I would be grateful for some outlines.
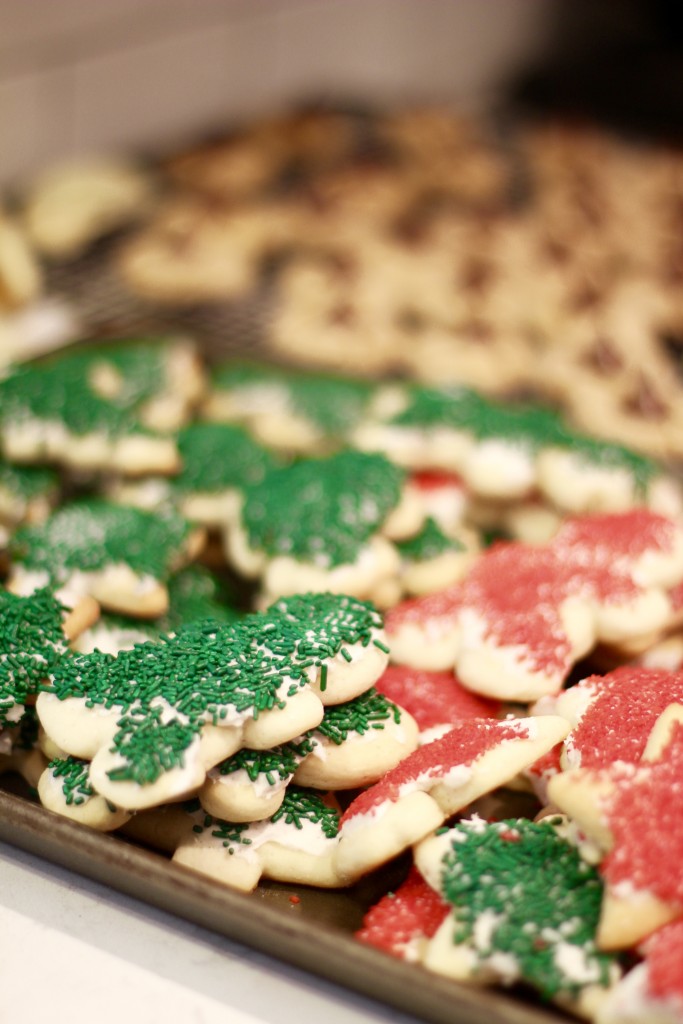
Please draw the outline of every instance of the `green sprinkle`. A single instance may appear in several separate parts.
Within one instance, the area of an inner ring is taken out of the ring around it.
[[[0,590],[0,727],[16,725],[24,713],[24,706],[30,697],[36,694],[50,675],[55,671],[67,654],[67,648],[62,628],[63,607],[48,590],[40,590],[28,597],[22,597]]]
[[[371,729],[383,729],[391,719],[398,725],[401,719],[400,709],[383,695],[373,688],[353,700],[337,705],[326,707],[322,722],[317,726],[315,732],[338,745],[346,741],[350,734],[364,735]]]
[[[176,513],[152,513],[130,507],[121,506],[98,499],[85,499],[59,508],[44,524],[24,527],[16,531],[10,545],[11,557],[31,569],[46,571],[55,584],[62,583],[71,570],[95,571],[112,564],[125,563],[135,571],[162,580],[167,578],[191,530],[190,524]]]
[[[576,999],[583,984],[563,971],[559,951],[565,944],[580,950],[585,962],[586,983],[608,987],[615,956],[598,951],[594,940],[602,901],[602,883],[595,869],[582,861],[576,849],[563,838],[550,819],[537,823],[522,819],[507,820],[488,825],[478,819],[458,823],[452,831],[453,840],[442,866],[442,889],[444,898],[454,906],[455,927],[454,942],[468,944],[484,971],[488,960],[496,954],[504,954],[516,963],[520,979],[534,987],[547,1000],[564,994]],[[476,926],[483,914],[492,924],[483,936]]]
[[[448,551],[461,552],[465,550],[464,544],[456,538],[447,536],[432,517],[428,517],[419,533],[412,537],[396,544],[400,554],[404,559],[412,561],[423,561],[435,558]]]
[[[161,775],[174,769],[184,767],[186,752],[199,734],[199,725],[186,723],[176,719],[167,722],[161,721],[161,708],[155,708],[142,718],[122,718],[118,724],[118,731],[114,737],[112,751],[124,759],[124,764],[107,772],[108,777],[114,782],[130,781],[143,786],[153,784]]]
[[[54,778],[60,780],[66,804],[70,806],[81,806],[95,794],[90,782],[89,773],[89,762],[72,757],[54,759],[48,765],[48,769]]]
[[[326,568],[354,562],[362,549],[379,529],[391,511],[399,503],[404,473],[381,455],[356,452],[342,452],[324,459],[306,459],[287,467],[270,470],[260,484],[248,489],[242,515],[251,547],[273,556],[285,555]]]

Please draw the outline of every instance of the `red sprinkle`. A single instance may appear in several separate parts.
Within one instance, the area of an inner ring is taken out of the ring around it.
[[[591,676],[581,681],[577,687],[594,692],[595,697],[570,736],[570,745],[580,753],[580,767],[590,769],[608,767],[615,761],[620,760],[635,764],[640,761],[649,735],[657,719],[670,703],[683,702],[683,673],[635,666],[623,666],[603,676]]]
[[[397,957],[402,957],[408,944],[413,940],[421,938],[429,939],[433,936],[451,909],[424,880],[414,865],[404,883],[392,894],[385,895],[365,915],[361,929],[356,934],[356,939],[381,949]]]
[[[646,941],[645,948],[647,967],[647,986],[649,995],[659,999],[675,999],[680,1003],[679,1013],[683,1012],[683,919],[666,926],[655,933]]]
[[[465,689],[451,671],[425,671],[399,665],[390,665],[375,685],[377,689],[395,703],[402,707],[415,718],[421,731],[440,725],[455,725],[461,721],[472,718],[499,718],[502,707],[498,701],[482,698]]]
[[[683,874],[680,867],[683,862],[683,725],[676,723],[672,729],[671,738],[660,759],[651,763],[642,762],[639,766],[624,765],[615,771],[616,790],[602,810],[613,837],[614,847],[601,864],[601,871],[611,886],[629,882],[635,889],[649,891],[665,902],[678,906],[683,914]]]
[[[518,724],[490,719],[472,719],[458,725],[444,736],[419,748],[390,770],[381,780],[354,799],[341,818],[340,827],[357,815],[364,814],[387,802],[396,802],[402,787],[423,777],[436,782],[456,766],[469,766],[484,753],[507,740],[526,738]]]
[[[292,904],[297,905],[301,903],[301,900],[299,896],[295,895],[291,895],[289,898],[289,902]]]

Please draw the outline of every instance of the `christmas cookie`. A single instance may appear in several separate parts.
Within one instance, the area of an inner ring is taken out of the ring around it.
[[[220,423],[196,422],[181,429],[176,437],[181,466],[180,472],[172,478],[153,477],[134,480],[123,478],[107,487],[107,494],[112,500],[152,511],[172,507],[177,508],[188,520],[213,528],[218,528],[235,515],[241,497],[246,487],[260,481],[272,464],[272,457],[239,426]]]
[[[315,454],[339,448],[365,414],[375,393],[375,387],[367,381],[339,378],[282,368],[233,361],[217,367],[212,374],[210,391],[203,405],[203,414],[209,419],[242,424],[262,443],[274,449],[305,454]]]
[[[336,866],[343,878],[352,881],[392,858],[439,826],[451,815],[462,809],[484,794],[502,785],[548,750],[566,734],[568,724],[555,715],[534,718],[505,720],[473,719],[457,725],[442,737],[421,747],[354,800],[342,816]]]
[[[371,608],[348,598],[314,594],[283,601],[267,613],[254,614],[226,626],[212,619],[195,622],[153,643],[140,644],[115,656],[95,652],[76,656],[61,664],[36,704],[44,731],[57,748],[75,757],[91,760],[90,779],[94,789],[116,806],[134,810],[154,806],[200,789],[207,771],[244,746],[261,751],[290,741],[322,722],[324,703],[348,699],[368,688],[386,665],[386,651],[378,649],[381,619]]]
[[[677,921],[658,930],[643,943],[640,951],[644,959],[630,970],[615,987],[602,1005],[596,1018],[597,1024],[650,1024],[655,1021],[659,1024],[679,1024],[683,1017],[683,921]]]
[[[586,838],[584,854],[597,862],[606,887],[598,934],[599,945],[605,949],[629,948],[658,928],[683,914],[683,890],[679,869],[683,836],[679,783],[683,762],[683,704],[672,704],[658,719],[650,734],[640,762],[616,761],[610,768],[574,768],[556,775],[549,781],[548,792],[550,800],[573,820]]]
[[[53,470],[41,467],[19,466],[0,461],[0,523],[13,527],[24,522],[33,523],[44,521],[56,505],[59,497],[60,488],[58,475]]]
[[[313,747],[309,754],[297,767],[293,780],[298,784],[315,788],[334,791],[360,788],[374,783],[416,749],[418,741],[418,727],[410,714],[373,688],[351,701],[327,707],[322,721],[311,733]]]
[[[328,888],[343,885],[334,867],[334,852],[337,846],[339,812],[318,793],[291,785],[287,790],[280,808],[268,819],[251,823],[233,823],[214,818],[201,809],[194,812],[192,830],[176,849],[172,858],[174,862],[218,880],[231,887],[246,891],[253,891],[261,877]]]
[[[615,647],[647,645],[673,621],[673,607],[665,589],[679,573],[681,530],[675,522],[643,509],[628,513],[580,518],[568,522],[545,547],[501,542],[483,552],[463,581],[440,593],[408,601],[387,613],[387,626],[394,660],[422,668],[443,669],[454,666],[464,685],[487,696],[526,702],[559,691],[573,664],[599,641]]]
[[[29,185],[24,200],[24,221],[28,235],[38,251],[50,258],[69,259],[78,255],[99,237],[139,216],[149,202],[152,190],[150,178],[139,168],[123,161],[109,158],[91,157],[51,167]]]
[[[390,665],[376,682],[376,689],[409,712],[418,724],[421,744],[439,738],[460,722],[473,718],[500,718],[502,710],[499,702],[481,697],[466,689],[451,671],[426,671],[403,665]]]
[[[301,762],[313,751],[316,742],[310,733],[300,739],[263,751],[243,749],[210,770],[198,796],[203,809],[213,816],[234,822],[251,822],[270,817],[282,804],[287,788]]]
[[[382,456],[347,451],[324,458],[303,460],[291,466],[270,470],[261,483],[248,489],[237,521],[227,527],[226,553],[230,563],[246,577],[260,578],[265,602],[284,594],[311,591],[337,591],[376,601],[388,584],[397,583],[400,559],[391,541],[418,531],[423,515],[417,498],[405,487],[404,473]]]
[[[8,772],[19,774],[32,789],[36,789],[38,781],[46,766],[47,760],[39,746],[39,725],[34,704],[28,704],[24,708],[21,718],[0,731],[0,773]]]
[[[235,599],[229,588],[208,569],[201,565],[192,565],[172,575],[167,584],[169,603],[167,612],[159,618],[148,620],[103,611],[97,623],[83,632],[72,646],[81,653],[96,651],[113,654],[131,647],[136,643],[157,639],[186,625],[201,620],[213,620],[224,623],[236,621],[241,615],[235,608]]]
[[[355,934],[356,939],[408,962],[418,962],[422,960],[424,948],[450,912],[450,907],[433,888],[423,878],[419,871],[413,865],[406,879],[396,890],[385,895],[367,911],[363,919],[363,925]]]
[[[41,804],[49,810],[100,831],[112,831],[121,827],[131,816],[130,812],[115,808],[102,797],[95,793],[89,780],[89,766],[87,762],[72,758],[59,758],[48,762],[37,783],[38,794]]]
[[[475,532],[461,527],[457,533],[447,534],[432,517],[428,517],[419,533],[396,544],[401,560],[401,582],[404,592],[409,595],[419,595],[443,590],[463,577],[472,563],[479,548],[479,542]]]
[[[124,474],[173,473],[180,467],[176,443],[169,433],[182,426],[203,389],[203,376],[193,344],[181,339],[164,342],[145,340],[83,346],[52,356],[42,362],[17,367],[0,382],[0,447],[8,460],[21,463],[50,462],[81,470],[115,470]]]
[[[42,525],[21,527],[12,538],[9,588],[17,593],[27,594],[48,584],[57,589],[61,600],[70,607],[85,595],[91,595],[108,609],[136,616],[153,618],[164,613],[168,607],[167,580],[173,571],[181,568],[198,554],[204,541],[203,533],[177,514],[169,512],[162,516],[96,499],[85,499],[61,507]]]
[[[616,761],[637,764],[643,756],[650,733],[660,715],[673,703],[683,703],[683,673],[637,666],[623,666],[605,675],[591,675],[544,704],[543,709],[567,718],[572,729],[563,743],[561,768],[607,769]]]
[[[0,742],[6,745],[5,753],[11,751],[14,733],[23,719],[28,705],[33,703],[40,687],[59,666],[67,653],[69,639],[73,638],[96,618],[97,608],[88,601],[77,607],[68,615],[59,601],[47,590],[41,590],[28,597],[22,597],[0,590],[0,648],[2,655],[0,662]]]
[[[585,1016],[591,1016],[621,973],[615,957],[599,950],[595,939],[603,888],[596,870],[585,863],[565,837],[562,818],[547,818],[537,824],[521,818],[488,823],[476,817],[464,820],[437,837],[425,839],[416,849],[416,863],[423,876],[452,908],[424,951],[422,962],[428,969],[461,980],[508,985],[521,981],[536,990],[544,1000],[552,1000]]]

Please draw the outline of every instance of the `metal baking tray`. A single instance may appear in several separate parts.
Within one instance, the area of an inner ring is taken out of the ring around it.
[[[570,1019],[559,1011],[535,1004],[523,995],[465,986],[394,958],[355,940],[352,933],[360,924],[364,911],[378,896],[399,884],[408,866],[401,859],[348,891],[331,891],[265,882],[250,894],[235,891],[171,862],[165,857],[116,835],[99,833],[46,810],[27,797],[0,788],[0,839],[31,853],[280,960],[433,1024],[560,1024]],[[2,785],[13,784],[7,775]]]

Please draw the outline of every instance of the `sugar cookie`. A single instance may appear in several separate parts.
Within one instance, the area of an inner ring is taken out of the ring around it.
[[[203,388],[203,376],[194,346],[184,338],[165,341],[129,340],[125,343],[84,345],[49,357],[40,362],[16,367],[0,382],[0,444],[5,457],[18,463],[51,462],[79,470],[115,470],[125,474],[173,473],[180,467],[177,446],[170,434],[186,421]]]
[[[354,933],[356,939],[408,962],[421,962],[424,948],[450,912],[450,907],[424,879],[418,870],[412,865],[407,878],[396,890],[384,896],[365,913],[362,927]]]
[[[245,576],[262,580],[264,603],[287,593],[329,590],[372,600],[382,584],[398,575],[399,557],[387,535],[397,538],[418,531],[423,515],[417,500],[404,490],[404,474],[383,457],[352,452],[343,452],[324,459],[309,459],[268,472],[262,482],[248,489],[237,523],[229,524],[226,535],[226,553],[230,563]]]
[[[461,980],[509,985],[522,980],[545,998],[590,1017],[621,973],[616,958],[597,949],[595,938],[603,889],[595,869],[584,863],[564,836],[563,821],[555,816],[536,823],[523,819],[507,819],[489,824],[477,817],[463,820],[442,835],[424,840],[415,851],[418,869],[452,909],[427,945],[422,961],[428,969]]]
[[[336,866],[341,875],[351,881],[395,856],[439,826],[450,816],[484,794],[502,785],[548,750],[567,733],[567,723],[558,717],[543,716],[534,718],[499,721],[488,719],[472,719],[456,726],[442,737],[421,747],[388,773],[383,779],[356,798],[342,816]]]
[[[60,507],[44,524],[20,528],[12,538],[9,589],[25,595],[48,584],[56,588],[61,600],[70,607],[87,594],[95,597],[105,608],[136,616],[153,618],[164,613],[168,606],[167,581],[173,571],[181,568],[199,553],[204,540],[202,531],[192,527],[183,517],[171,512],[157,515],[97,499],[84,499]]]
[[[88,763],[72,758],[52,760],[46,767],[37,784],[38,795],[42,805],[49,810],[100,831],[112,831],[122,826],[131,816],[129,812],[114,808],[102,797],[97,795],[90,784]]]
[[[246,891],[253,891],[261,877],[283,881],[323,887],[337,887],[343,884],[334,868],[333,857],[337,844],[339,813],[320,794],[297,787],[288,787],[282,804],[270,818],[252,823],[231,823],[216,819],[202,811],[196,812],[192,832],[176,849],[172,858],[174,862],[219,880],[228,886]]]

